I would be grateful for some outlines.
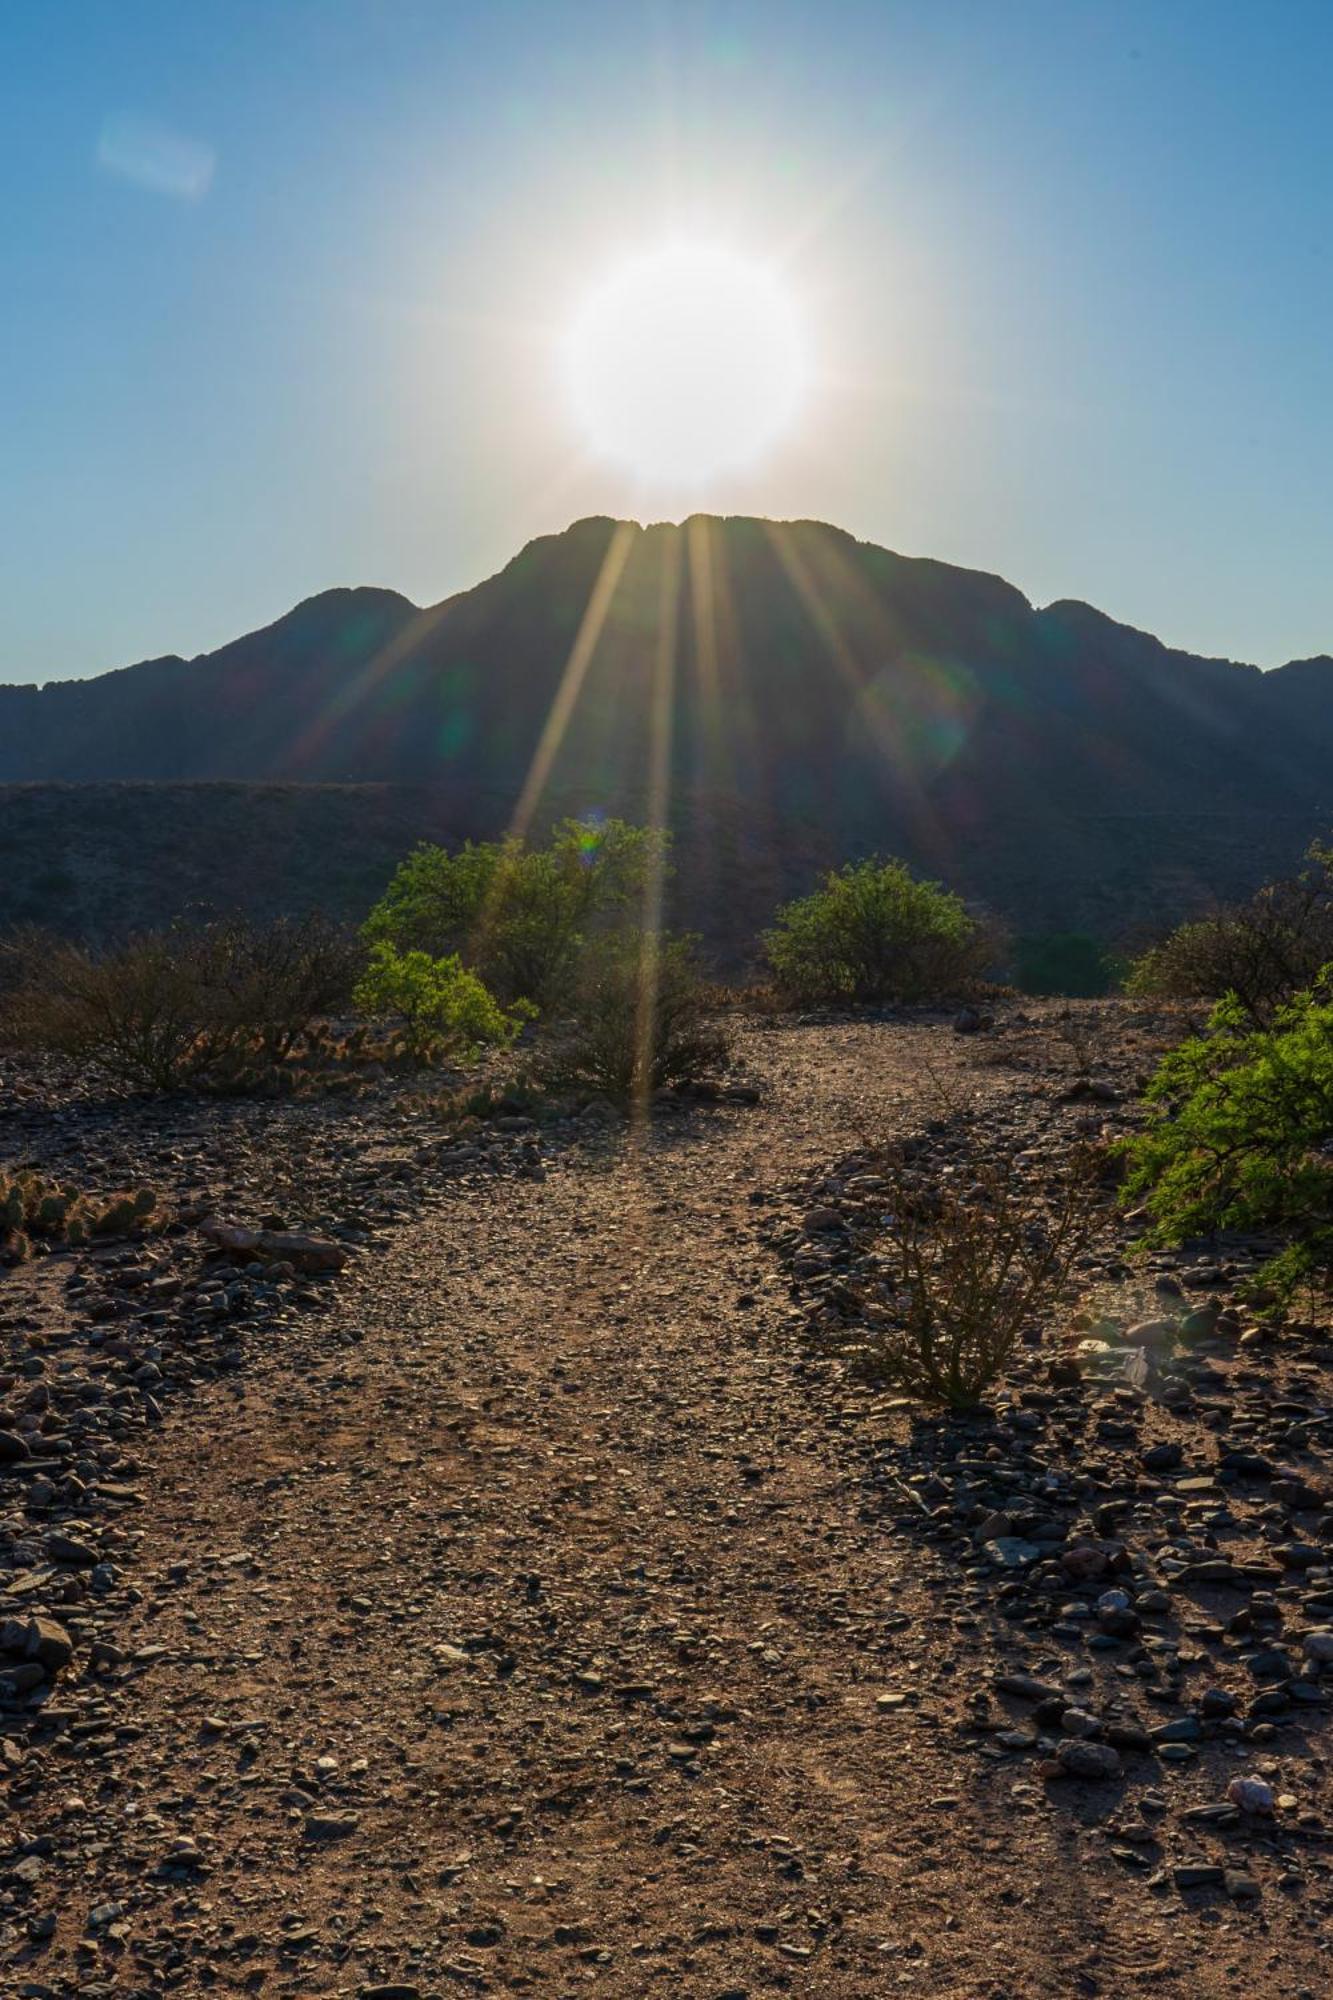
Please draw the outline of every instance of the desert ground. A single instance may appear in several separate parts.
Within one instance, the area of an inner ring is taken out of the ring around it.
[[[1329,1990],[1333,1823],[1327,1710],[1317,1671],[1301,1673],[1302,1632],[1332,1624],[1333,1339],[1312,1324],[1271,1343],[1232,1297],[1254,1251],[1240,1244],[1128,1259],[1133,1223],[1111,1218],[983,1416],[949,1421],[857,1380],[827,1340],[876,1241],[876,1144],[911,1134],[940,1172],[971,1148],[1019,1144],[1033,1174],[1125,1128],[1163,1027],[1125,1004],[1010,1003],[983,1033],[959,1035],[948,1016],[740,1021],[732,1091],[663,1105],[637,1130],[593,1107],[549,1126],[516,1109],[477,1125],[388,1083],[362,1096],[271,1104],[107,1104],[53,1072],[8,1067],[2,1154],[105,1190],[150,1181],[166,1224],[132,1242],[47,1255],[0,1275],[0,1755],[0,1991],[18,1996],[540,1994],[738,2000],[791,1996],[1324,1996]],[[314,1231],[346,1248],[346,1268],[324,1276],[227,1257],[199,1229],[205,1219]]]

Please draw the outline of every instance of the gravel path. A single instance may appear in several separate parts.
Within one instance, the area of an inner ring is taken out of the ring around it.
[[[813,1393],[788,1283],[758,1233],[768,1199],[870,1130],[914,1125],[937,1110],[939,1086],[1006,1099],[1035,1090],[941,1026],[754,1029],[745,1050],[764,1100],[553,1163],[547,1177],[457,1191],[402,1228],[349,1279],[325,1339],[266,1357],[171,1410],[153,1448],[113,1753],[81,1782],[77,1760],[23,1810],[26,1832],[51,1836],[56,1934],[24,1955],[13,1992],[423,1995],[471,1991],[732,2000],[779,1992],[852,2000],[871,1995],[1292,1994],[1326,1992],[1318,1926],[1237,1909],[1188,1918],[1088,1853],[1096,1807],[1053,1809],[1019,1766],[980,1763],[960,1750],[957,1725],[987,1663],[968,1660],[949,1561],[891,1537],[862,1503],[842,1434],[860,1415]]]

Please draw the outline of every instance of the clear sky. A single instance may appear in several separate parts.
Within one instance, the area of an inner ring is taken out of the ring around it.
[[[828,519],[886,546],[1000,572],[1039,602],[1074,595],[1182,646],[1271,664],[1333,647],[1333,3],[1317,0],[466,0],[4,0],[0,24],[0,680],[43,680],[216,646],[332,583],[383,583],[429,603],[496,570],[527,540],[591,512],[670,518],[694,508]],[[801,319],[812,378],[803,412],[764,458],[678,490],[654,487],[589,452],[556,357],[590,287],[647,246],[692,236],[777,265]]]

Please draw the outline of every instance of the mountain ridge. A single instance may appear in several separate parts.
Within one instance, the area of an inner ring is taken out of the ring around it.
[[[72,687],[149,667],[173,665],[195,666],[227,651],[232,645],[270,633],[314,606],[359,599],[389,601],[419,615],[437,613],[452,602],[505,577],[531,553],[586,528],[627,526],[644,535],[657,530],[686,530],[692,521],[760,520],[767,517],[692,515],[677,521],[619,521],[615,516],[597,515],[579,517],[566,528],[531,538],[497,571],[431,604],[420,604],[392,586],[366,584],[325,586],[296,601],[290,608],[236,639],[191,655],[167,654],[105,668],[93,674],[29,682],[0,681],[0,690]],[[808,529],[839,538],[860,549],[875,549],[901,563],[990,582],[1015,595],[1036,619],[1048,614],[1085,615],[1112,630],[1150,641],[1165,653],[1191,660],[1204,659],[1267,677],[1300,667],[1319,667],[1333,671],[1333,654],[1318,654],[1282,662],[1268,669],[1228,656],[1195,654],[1080,598],[1059,598],[1040,605],[999,573],[925,556],[914,556],[891,550],[811,516],[772,521],[773,527]]]
[[[733,868],[736,929],[763,921],[758,890],[793,893],[820,867],[870,851],[892,851],[978,895],[1018,924],[1094,917],[1105,932],[1252,885],[1232,842],[1213,838],[1220,815],[1254,830],[1273,814],[1282,839],[1251,838],[1255,869],[1288,859],[1333,816],[1333,658],[1271,669],[1182,651],[1074,599],[1037,607],[1001,576],[881,549],[825,524],[697,515],[681,523],[622,523],[597,515],[530,542],[489,579],[425,608],[382,586],[341,586],[303,600],[274,622],[189,661],[171,655],[80,681],[0,687],[0,786],[62,786],[57,821],[72,827],[79,787],[137,786],[145,841],[168,842],[188,785],[386,787],[438,805],[406,817],[484,836],[561,811],[664,817],[678,835],[681,916],[721,936]],[[310,822],[355,845],[352,794],[310,809]],[[282,803],[283,841],[295,840],[300,805]],[[1129,840],[1125,828],[1152,823],[1152,841]]]

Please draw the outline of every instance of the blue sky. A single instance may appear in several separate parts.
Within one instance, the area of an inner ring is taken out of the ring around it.
[[[404,0],[7,0],[0,21],[0,680],[54,679],[221,643],[329,584],[373,581],[431,602],[496,570],[525,541],[593,511],[659,519],[698,506],[829,519],[884,545],[1001,572],[1039,602],[1076,595],[1178,644],[1270,664],[1333,647],[1333,7],[1326,1],[868,0],[749,4]],[[805,321],[817,379],[806,414],[768,460],[684,495],[650,490],[586,454],[552,357],[590,284],[640,247],[684,232],[778,259]]]

